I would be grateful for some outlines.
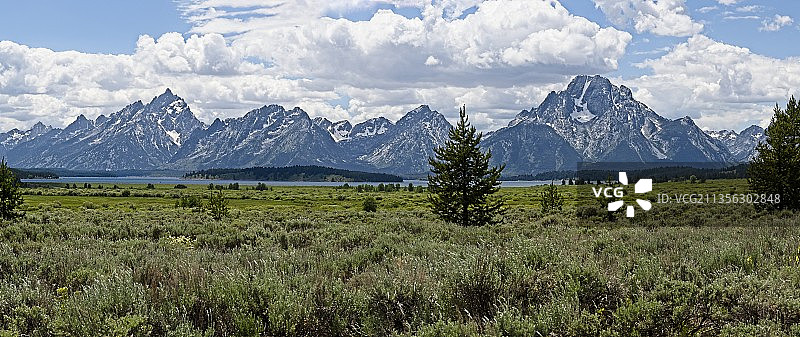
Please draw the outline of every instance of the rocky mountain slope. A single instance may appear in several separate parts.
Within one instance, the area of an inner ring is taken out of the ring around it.
[[[102,116],[93,122],[81,116],[64,129],[53,129],[29,141],[19,144],[8,151],[9,163],[15,166],[29,168],[60,168],[90,170],[148,169],[162,166],[169,161],[178,150],[183,142],[196,130],[204,126],[195,117],[184,100],[167,89],[165,93],[155,98],[147,104],[138,101],[107,117]]]
[[[174,169],[238,168],[261,166],[322,165],[339,167],[345,166],[346,160],[338,155],[337,145],[329,133],[310,119],[306,112],[299,108],[289,110],[277,105],[269,105],[249,112],[242,117],[223,120],[216,119],[208,128],[200,130],[192,135],[175,155],[167,166]]]
[[[757,154],[756,147],[759,143],[766,141],[766,135],[764,129],[757,125],[753,125],[738,133],[730,130],[710,131],[706,133],[713,138],[718,140],[723,143],[732,155],[735,162],[747,162]]]
[[[428,157],[433,156],[435,148],[444,144],[451,125],[443,115],[423,105],[409,112],[395,123],[381,116],[355,124],[347,120],[332,122],[322,116],[312,119],[300,108],[287,109],[277,105],[263,106],[237,118],[217,119],[210,125],[204,125],[194,116],[186,102],[168,90],[148,103],[136,102],[113,114],[90,120],[81,115],[65,129],[54,129],[39,123],[27,131],[13,130],[0,134],[0,149],[11,165],[24,168],[58,168],[90,170],[158,169],[192,170],[214,168],[241,168],[258,166],[318,165],[346,169],[379,172],[421,177],[428,172]],[[486,136],[481,147],[492,151],[494,165],[507,164],[505,175],[523,175],[556,170],[571,170],[578,161],[647,162],[736,162],[752,157],[755,145],[764,139],[764,130],[754,125],[739,134],[731,131],[704,132],[688,117],[672,120],[662,117],[634,98],[630,89],[612,84],[609,80],[599,76],[578,76],[561,92],[551,92],[538,107],[520,112],[509,125]]]
[[[425,104],[407,113],[407,114],[389,128],[385,120],[370,120],[371,125],[362,132],[353,141],[343,144],[357,160],[381,172],[413,176],[428,173],[428,158],[434,155],[434,149],[445,143],[451,125],[442,114],[432,110]]]
[[[548,126],[570,144],[579,154],[580,160],[596,162],[640,162],[671,161],[686,162],[729,161],[732,156],[721,142],[707,135],[688,117],[675,120],[663,118],[644,104],[634,99],[631,90],[624,86],[613,85],[608,79],[598,76],[577,76],[562,92],[551,92],[539,106],[522,112],[506,128],[494,133],[491,138],[502,137],[512,128],[525,128],[534,125]]]
[[[24,131],[18,130],[16,128],[4,133],[0,133],[0,154],[4,155],[11,149],[18,145],[18,144],[27,142],[41,135],[51,131],[52,127],[46,126],[42,122],[37,122],[31,129]]]

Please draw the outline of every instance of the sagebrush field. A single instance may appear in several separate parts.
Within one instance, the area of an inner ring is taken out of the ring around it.
[[[540,187],[502,189],[500,193],[509,202],[502,223],[485,227],[461,227],[434,219],[427,207],[425,192],[358,192],[355,188],[285,187],[224,191],[230,207],[229,217],[216,222],[207,213],[175,206],[182,196],[207,194],[206,187],[126,186],[114,188],[46,186],[25,189],[25,217],[0,225],[0,336],[71,336],[473,336],[681,336],[702,335],[769,336],[800,335],[800,216],[794,213],[758,211],[747,205],[659,205],[631,220],[617,214],[610,219],[597,210],[597,201],[575,196],[575,187],[559,186],[567,201],[564,210],[543,214],[539,201]],[[747,192],[746,180],[656,184],[658,193],[686,190],[727,193]],[[377,212],[363,212],[361,203],[370,196],[377,201]]]

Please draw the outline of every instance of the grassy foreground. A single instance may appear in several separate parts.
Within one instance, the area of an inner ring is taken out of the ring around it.
[[[435,220],[425,206],[425,194],[405,191],[358,193],[355,189],[287,187],[264,191],[225,191],[232,207],[230,219],[215,222],[208,214],[173,207],[177,196],[206,193],[204,186],[178,190],[170,186],[124,186],[118,189],[35,188],[26,190],[27,215],[21,220],[0,224],[0,336],[72,336],[461,336],[484,335],[511,336],[718,336],[800,336],[800,216],[790,212],[757,212],[745,205],[660,205],[632,220],[617,217],[609,221],[600,214],[580,209],[593,201],[574,197],[575,189],[563,188],[569,199],[565,210],[542,216],[538,200],[539,188],[511,188],[500,191],[511,205],[501,224],[478,228],[465,228]],[[744,181],[713,181],[694,185],[670,183],[655,186],[660,192],[684,190],[730,193],[747,191]],[[378,213],[364,213],[359,205],[369,195],[379,200]]]

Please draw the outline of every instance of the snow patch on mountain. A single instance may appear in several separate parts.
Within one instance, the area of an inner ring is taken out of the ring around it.
[[[733,160],[737,162],[745,162],[754,158],[757,153],[757,145],[766,141],[766,135],[764,129],[756,125],[752,125],[738,133],[731,130],[710,130],[704,131],[711,137],[717,139],[722,143],[733,156]]]
[[[181,135],[178,131],[174,130],[169,130],[171,131],[166,131],[166,134],[172,139],[173,143],[174,143],[179,146],[181,145]]]
[[[21,167],[40,167],[99,170],[148,169],[156,168],[166,163],[178,150],[182,141],[196,130],[202,128],[202,124],[190,110],[184,100],[167,89],[164,93],[156,97],[146,105],[138,101],[107,117],[103,116],[91,121],[82,116],[63,130],[57,129],[33,140],[23,143],[11,150],[14,155],[14,165]]]
[[[698,161],[727,161],[731,159],[731,155],[719,141],[703,133],[690,118],[682,118],[674,121],[662,117],[644,104],[634,99],[631,90],[627,87],[614,85],[607,79],[600,76],[578,76],[572,80],[565,90],[558,92],[551,92],[539,106],[532,109],[522,111],[508,127],[532,124],[549,126],[569,143],[580,155],[582,160],[591,161],[660,161],[664,160],[693,162]]]

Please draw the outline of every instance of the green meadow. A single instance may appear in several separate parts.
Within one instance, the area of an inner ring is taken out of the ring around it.
[[[25,188],[25,217],[0,224],[0,336],[540,336],[800,336],[800,215],[788,211],[774,212],[758,210],[747,204],[656,204],[648,213],[638,209],[634,219],[603,211],[604,204],[574,186],[558,186],[566,201],[563,210],[543,211],[538,197],[543,187],[503,188],[498,194],[507,201],[507,211],[499,224],[482,227],[462,227],[435,219],[427,207],[427,193],[416,191],[360,192],[354,187],[272,187],[262,191],[246,187],[223,191],[230,208],[229,216],[218,221],[202,210],[175,206],[183,198],[208,195],[205,185],[177,189],[171,185],[135,185],[67,188],[53,184]],[[678,182],[656,184],[648,199],[655,200],[654,193],[748,193],[745,180],[711,180],[700,183]],[[364,212],[361,205],[369,196],[378,202],[377,212]]]

